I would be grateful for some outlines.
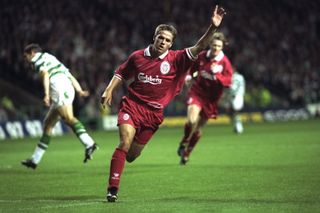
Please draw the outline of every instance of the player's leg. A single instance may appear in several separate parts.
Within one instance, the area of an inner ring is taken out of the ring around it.
[[[243,97],[238,95],[237,97],[236,95],[232,102],[232,117],[231,115],[232,121],[234,128],[235,133],[240,134],[243,132],[244,128],[243,129],[243,124],[241,118],[239,114],[239,111],[243,108],[244,102]]]
[[[145,146],[145,144],[141,144],[136,142],[135,140],[131,145],[130,149],[129,150],[126,158],[127,162],[131,163],[132,162],[137,158],[139,157],[141,153]]]
[[[179,156],[182,156],[185,149],[187,147],[191,137],[194,132],[198,122],[200,118],[200,114],[201,108],[197,105],[189,105],[188,107],[187,118],[187,122],[185,123],[184,130],[184,134],[181,140],[177,151]]]
[[[186,139],[189,140],[190,140],[194,132],[195,132],[199,125],[199,123],[201,119],[200,113],[201,111],[201,107],[198,105],[189,105],[188,108],[188,114],[187,123],[191,126],[191,130],[188,138]]]
[[[191,127],[187,121],[184,126],[184,134],[179,144],[179,146],[177,152],[178,156],[182,156],[185,149],[188,144],[187,138],[189,138],[191,131]]]
[[[234,128],[235,133],[239,134],[243,133],[244,129],[242,121],[240,115],[239,116],[238,112],[235,112],[233,115],[232,120]]]
[[[134,161],[135,159],[139,157],[146,144],[147,144],[158,129],[157,127],[150,127],[142,126],[136,134],[134,139],[131,145],[127,155],[126,160],[130,163]]]
[[[58,110],[60,115],[67,125],[71,127],[73,131],[78,137],[80,141],[85,147],[85,153],[84,162],[85,164],[88,160],[92,159],[92,155],[94,151],[98,149],[97,145],[87,132],[83,124],[75,117],[74,118],[73,107],[72,105],[64,105],[58,108]]]
[[[132,125],[128,124],[123,124],[119,125],[119,131],[120,141],[118,146],[115,150],[112,156],[112,158],[110,164],[109,183],[107,189],[107,200],[110,202],[114,202],[117,200],[119,187],[120,183],[120,179],[124,168],[127,155],[128,151],[129,151],[136,132],[136,130]]]
[[[25,160],[21,162],[24,165],[31,168],[35,169],[40,162],[45,152],[49,145],[51,136],[52,130],[56,123],[59,119],[59,114],[57,110],[52,108],[51,108],[47,114],[44,120],[43,125],[43,134],[39,141],[39,142],[36,147],[33,154],[30,159]]]
[[[189,141],[188,145],[185,150],[181,159],[180,163],[181,165],[185,165],[188,161],[191,153],[195,147],[202,135],[202,133],[201,129],[204,127],[208,120],[208,118],[201,116],[199,116],[199,119],[192,135]]]

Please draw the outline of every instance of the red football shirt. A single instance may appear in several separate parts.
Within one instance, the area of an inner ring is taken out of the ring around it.
[[[152,58],[150,52],[150,46],[145,49],[138,50],[132,53],[127,60],[122,64],[119,67],[115,72],[115,76],[126,81],[132,81],[128,87],[128,96],[134,100],[146,104],[155,108],[163,109],[173,98],[176,95],[181,91],[187,72],[196,58],[192,55],[189,49],[179,50],[176,51],[170,50],[156,58]]]
[[[198,72],[198,74],[190,89],[190,93],[195,94],[209,101],[218,101],[221,96],[223,92],[223,87],[230,87],[231,85],[233,71],[232,66],[229,60],[225,54],[221,51],[214,59],[209,59],[210,50],[206,51],[203,51],[199,54],[198,59],[194,64],[191,69],[191,73]]]

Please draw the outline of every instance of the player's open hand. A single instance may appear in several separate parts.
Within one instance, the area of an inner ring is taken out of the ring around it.
[[[102,95],[101,98],[100,102],[103,108],[105,108],[107,106],[111,106],[112,98],[112,92],[111,92],[106,89]]]
[[[91,94],[86,90],[82,90],[78,92],[79,96],[82,97],[87,97]]]
[[[212,18],[212,24],[217,27],[221,24],[223,17],[226,13],[225,9],[216,5],[216,6],[213,13]]]

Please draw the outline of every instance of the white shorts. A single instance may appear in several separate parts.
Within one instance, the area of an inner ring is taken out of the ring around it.
[[[232,101],[232,106],[233,110],[238,111],[239,111],[243,108],[244,104],[244,97],[241,95],[236,95]]]
[[[70,79],[66,76],[63,74],[59,74],[52,76],[50,79],[50,87],[51,107],[53,109],[66,105],[72,105],[75,95],[75,91]]]

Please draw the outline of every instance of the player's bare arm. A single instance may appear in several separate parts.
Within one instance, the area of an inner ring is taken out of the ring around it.
[[[113,77],[103,93],[101,99],[101,103],[103,107],[108,106],[106,105],[111,106],[112,100],[113,91],[117,88],[122,84],[122,80],[120,78],[113,76]]]
[[[190,48],[190,50],[193,56],[196,56],[209,45],[211,39],[213,34],[220,25],[222,21],[223,17],[226,13],[224,9],[225,8],[220,7],[217,5],[214,10],[211,18],[211,22],[210,26],[206,32],[198,41],[194,46]]]
[[[71,79],[70,77],[73,86],[75,90],[81,98],[82,97],[87,97],[91,94],[86,90],[82,90],[81,86],[77,79],[72,76],[71,75]]]
[[[44,96],[43,101],[45,106],[48,107],[50,106],[50,102],[49,87],[49,73],[45,70],[41,70],[40,74],[42,81],[44,89]]]

